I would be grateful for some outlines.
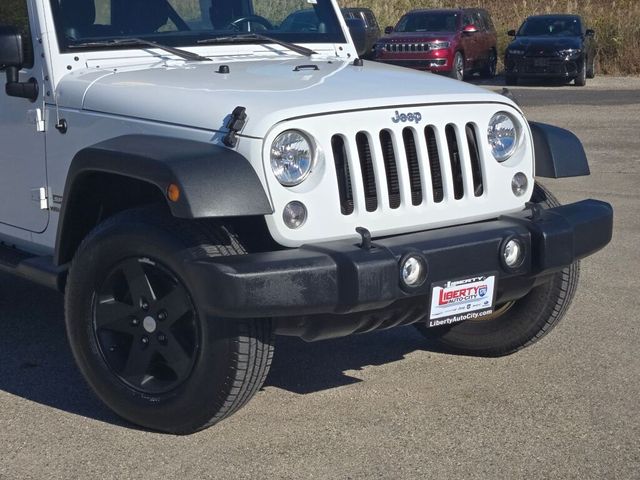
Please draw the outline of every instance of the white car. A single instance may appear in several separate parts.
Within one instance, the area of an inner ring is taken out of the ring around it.
[[[560,177],[590,173],[580,141],[566,130],[527,121],[516,104],[504,96],[438,76],[357,59],[364,36],[361,22],[344,20],[335,0],[205,0],[195,3],[184,0],[3,0],[0,10],[0,66],[6,74],[6,90],[0,97],[0,269],[60,290],[65,296],[68,337],[78,366],[97,395],[120,416],[148,428],[186,434],[213,425],[242,407],[261,387],[271,364],[275,335],[295,335],[309,341],[410,324],[451,351],[491,356],[508,354],[534,342],[551,329],[565,313],[578,283],[578,261],[605,246],[612,236],[611,206],[592,199],[561,207],[535,176]],[[290,13],[308,9],[313,26],[282,22]]]

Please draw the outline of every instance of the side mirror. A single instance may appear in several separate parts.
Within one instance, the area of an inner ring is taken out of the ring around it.
[[[366,27],[363,19],[358,18],[356,19],[348,19],[346,22],[350,32],[353,41],[357,51],[358,55],[361,56],[366,53]]]
[[[511,31],[510,29],[507,33],[508,36],[515,37],[516,35],[516,31],[512,29]]]
[[[476,33],[478,32],[478,28],[475,25],[471,24],[466,26],[463,29],[463,33],[467,35],[471,35]]]
[[[595,35],[595,31],[592,29],[587,29],[585,33],[587,37],[594,37]]]
[[[35,79],[31,79],[27,82],[19,82],[19,70],[24,66],[25,57],[23,47],[22,36],[15,27],[9,26],[0,26],[0,70],[5,69],[7,79],[5,89],[7,95],[15,97],[24,98],[34,101],[38,98],[38,85]]]
[[[384,33],[388,35],[389,34],[393,33],[394,29],[394,27],[390,26],[386,26],[384,30]]]

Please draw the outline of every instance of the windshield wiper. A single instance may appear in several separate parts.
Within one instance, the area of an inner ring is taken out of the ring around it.
[[[261,40],[277,44],[285,47],[292,51],[308,57],[318,52],[314,51],[305,47],[300,46],[293,43],[277,39],[266,35],[255,33],[248,33],[246,34],[240,34],[229,36],[225,36],[200,40],[196,43],[201,44],[228,43],[250,41],[257,40]]]
[[[187,60],[196,61],[212,61],[208,58],[195,53],[161,44],[153,41],[140,38],[125,38],[123,39],[114,39],[98,41],[94,41],[72,44],[67,47],[70,48],[102,47],[117,46],[137,46],[144,45],[160,49],[173,54]]]

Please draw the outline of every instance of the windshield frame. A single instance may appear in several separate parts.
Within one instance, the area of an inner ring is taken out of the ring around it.
[[[129,34],[85,35],[81,36],[76,39],[70,39],[65,35],[64,20],[60,11],[60,0],[49,0],[58,46],[60,53],[75,53],[83,51],[95,51],[133,49],[140,50],[152,48],[144,45],[121,44],[115,43],[111,44],[82,46],[81,44],[109,40],[124,40],[132,38],[138,38],[158,43],[168,47],[182,48],[187,47],[214,47],[218,45],[227,45],[238,44],[233,41],[204,45],[198,41],[219,37],[230,37],[248,32],[231,28],[215,29],[211,23],[208,29],[188,30],[180,30],[174,19],[170,16],[166,23],[176,27],[175,30],[142,34],[134,32]],[[347,43],[342,20],[338,15],[331,0],[318,0],[313,4],[309,4],[311,8],[319,9],[321,17],[330,23],[330,31],[321,33],[311,32],[289,31],[285,32],[274,29],[255,29],[255,33],[262,33],[281,41],[299,44],[343,44]],[[288,17],[303,10],[289,11],[279,25],[283,24]],[[128,0],[108,0],[114,8],[120,2],[124,2]],[[254,44],[266,44],[265,40],[256,39]],[[252,9],[252,0],[244,0]],[[170,5],[168,0],[163,1]],[[242,42],[246,44],[253,42]]]

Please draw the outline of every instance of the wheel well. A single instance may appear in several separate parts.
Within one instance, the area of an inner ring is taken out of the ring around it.
[[[71,261],[84,238],[100,223],[118,213],[129,209],[152,204],[156,204],[169,214],[169,209],[163,192],[155,185],[145,181],[117,174],[101,172],[90,172],[77,179],[65,201],[64,215],[61,216],[56,251],[56,265],[63,265]],[[236,233],[249,252],[277,250],[283,247],[275,243],[269,233],[264,216],[235,217],[215,218],[216,222],[225,225]]]
[[[64,205],[60,221],[56,251],[56,264],[62,265],[71,261],[77,249],[84,238],[93,228],[106,219],[124,210],[153,203],[158,203],[166,207],[166,202],[163,194],[158,187],[150,183],[137,179],[116,174],[101,172],[87,172],[77,179],[64,200]]]

